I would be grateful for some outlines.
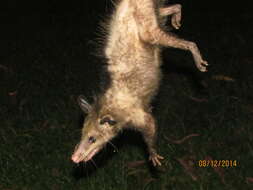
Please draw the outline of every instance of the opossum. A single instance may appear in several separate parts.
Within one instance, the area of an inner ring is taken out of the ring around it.
[[[152,116],[150,104],[158,89],[161,77],[160,64],[161,66],[160,51],[162,46],[189,50],[192,54],[196,65],[199,70],[203,72],[207,71],[207,62],[203,60],[199,50],[195,43],[181,39],[167,32],[163,29],[165,24],[166,16],[171,15],[171,23],[173,27],[177,29],[180,27],[181,15],[181,5],[177,4],[164,7],[164,0],[120,0],[115,4],[115,9],[108,26],[108,33],[104,51],[105,56],[107,60],[107,68],[111,79],[111,83],[109,87],[103,94],[98,96],[91,106],[82,95],[78,98],[78,102],[82,110],[88,114],[83,125],[81,141],[77,146],[72,156],[73,162],[78,163],[82,161],[87,162],[97,153],[114,137],[121,131],[128,127],[133,128],[142,133],[145,142],[146,142],[150,160],[154,166],[161,165],[161,160],[164,158],[158,154],[155,147],[156,137],[156,125],[154,117]]]

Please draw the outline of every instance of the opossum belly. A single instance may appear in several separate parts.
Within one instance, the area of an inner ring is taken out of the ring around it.
[[[159,85],[161,77],[161,72],[159,67],[153,67],[155,68],[150,68],[148,69],[143,73],[142,82],[139,86],[139,94],[142,98],[142,101],[144,105],[148,105],[153,97],[155,96],[159,87]]]

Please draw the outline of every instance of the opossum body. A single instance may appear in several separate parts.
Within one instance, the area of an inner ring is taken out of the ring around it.
[[[81,109],[88,114],[83,125],[81,141],[75,150],[72,156],[72,160],[76,163],[83,161],[89,161],[99,150],[122,130],[127,127],[132,127],[141,132],[147,145],[149,153],[149,157],[154,166],[161,165],[160,160],[164,158],[158,155],[155,148],[156,134],[156,126],[155,121],[150,111],[150,103],[158,88],[160,79],[160,46],[165,46],[189,50],[192,54],[197,67],[201,72],[206,72],[207,62],[203,60],[195,43],[183,40],[169,34],[162,30],[166,16],[171,15],[172,26],[177,29],[180,27],[181,13],[181,7],[179,4],[166,7],[162,7],[163,0],[120,0],[117,5],[110,22],[106,45],[104,51],[106,57],[108,61],[107,65],[111,80],[110,86],[103,95],[99,96],[91,106],[81,95],[78,100]]]

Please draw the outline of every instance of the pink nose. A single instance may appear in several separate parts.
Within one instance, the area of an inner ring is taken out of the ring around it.
[[[75,163],[79,163],[81,161],[80,156],[80,154],[78,154],[74,153],[71,158],[71,160]]]
[[[82,142],[76,146],[75,149],[74,153],[72,154],[71,159],[74,163],[78,163],[82,161],[83,159],[82,153],[83,153],[85,143],[83,142]]]

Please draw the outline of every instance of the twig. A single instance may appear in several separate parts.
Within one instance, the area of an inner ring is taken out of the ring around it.
[[[191,134],[189,135],[188,135],[179,140],[173,140],[164,135],[164,138],[170,142],[176,144],[181,144],[185,142],[187,140],[191,138],[196,136],[200,136],[200,134]]]

